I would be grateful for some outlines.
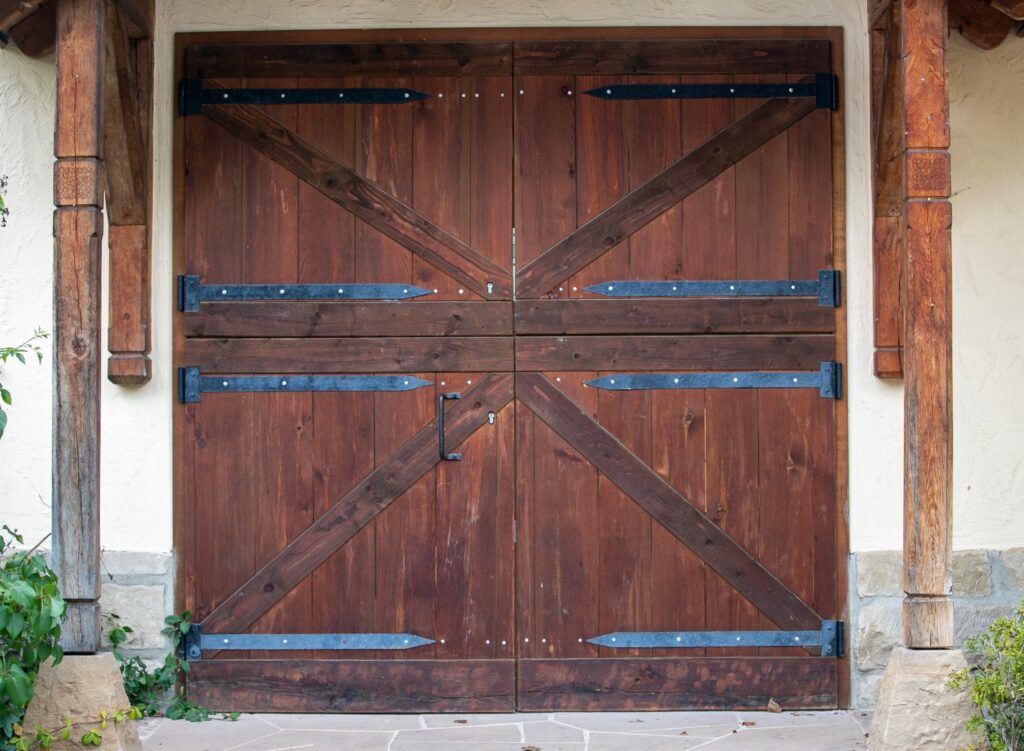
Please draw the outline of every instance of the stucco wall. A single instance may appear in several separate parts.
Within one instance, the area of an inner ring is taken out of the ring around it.
[[[845,29],[846,59],[848,268],[846,297],[849,331],[847,363],[850,428],[851,548],[862,551],[899,549],[901,542],[901,386],[876,380],[871,373],[870,183],[868,152],[868,61],[864,3],[847,0],[597,0],[419,0],[408,2],[285,0],[160,0],[158,21],[155,173],[153,382],[136,391],[103,384],[102,540],[108,550],[169,551],[171,544],[171,203],[172,45],[176,31],[275,28],[439,26],[704,25],[838,24]],[[1016,40],[985,56],[956,38],[952,44],[956,271],[956,547],[1004,549],[1024,539],[1024,508],[1016,502],[1024,488],[1019,449],[1024,432],[1018,421],[1024,400],[1014,394],[1024,350],[1012,306],[1024,296],[1024,276],[1015,239],[1024,229],[1024,214],[1016,209],[1024,192],[1020,171],[1023,133],[1012,125],[1015,112],[1024,102],[1024,41]],[[51,231],[51,132],[54,81],[52,61],[32,62],[7,49],[0,52],[0,122],[6,143],[0,154],[0,174],[10,174],[11,225],[0,232],[0,342],[14,341],[37,325],[50,326]],[[0,519],[37,539],[49,530],[50,357],[43,367],[7,366],[2,376],[17,398],[7,436],[0,443]]]

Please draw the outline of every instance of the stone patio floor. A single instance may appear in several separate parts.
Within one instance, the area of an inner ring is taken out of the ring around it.
[[[242,715],[239,720],[198,723],[152,719],[141,721],[139,727],[144,751],[441,751],[648,751],[764,751],[852,751],[865,749],[869,715],[864,712],[833,711],[829,712],[705,712],[436,715]]]

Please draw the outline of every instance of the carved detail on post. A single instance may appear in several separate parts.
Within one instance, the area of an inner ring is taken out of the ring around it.
[[[57,0],[57,93],[55,141],[54,298],[53,511],[53,559],[73,627],[65,631],[62,642],[68,652],[95,652],[99,646],[99,515],[100,325],[102,212],[97,184],[102,170],[102,110],[100,105],[104,68],[102,42],[105,23],[103,0]]]

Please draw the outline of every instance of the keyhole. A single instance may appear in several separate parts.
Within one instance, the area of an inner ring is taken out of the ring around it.
[[[488,282],[486,285],[487,292],[488,294],[492,294],[494,289],[494,285],[493,282]]]
[[[496,419],[496,414],[493,412],[489,412],[487,417],[489,425],[490,424],[494,424]]]

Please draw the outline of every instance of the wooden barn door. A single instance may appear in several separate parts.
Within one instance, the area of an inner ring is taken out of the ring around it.
[[[513,459],[512,228],[512,102],[510,77],[357,76],[311,80],[216,77],[182,93],[208,99],[185,119],[185,251],[179,292],[185,339],[179,362],[185,428],[184,495],[193,543],[187,563],[187,604],[200,628],[192,634],[189,690],[201,705],[263,711],[490,711],[514,708]],[[321,103],[324,96],[357,102]]]
[[[833,253],[831,52],[827,39],[755,39],[606,42],[221,44],[183,45],[179,143],[177,514],[185,604],[197,624],[186,640],[192,700],[223,710],[392,712],[751,707],[836,707],[838,651],[836,425],[841,381],[834,338],[838,289]]]
[[[649,43],[630,46],[587,45],[568,53],[554,45],[535,44],[528,59],[555,63],[517,65],[516,161],[517,257],[516,339],[519,707],[526,710],[710,708],[837,705],[836,644],[836,388],[832,205],[831,80],[799,75],[801,60],[765,61],[758,76],[741,56],[708,60],[705,75],[592,75],[585,62],[603,58],[598,69],[671,68],[673,48]],[[817,72],[828,72],[827,58],[819,58]],[[809,650],[780,645],[816,644]]]

